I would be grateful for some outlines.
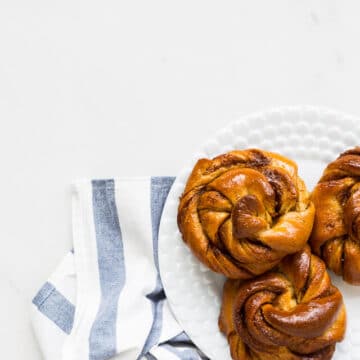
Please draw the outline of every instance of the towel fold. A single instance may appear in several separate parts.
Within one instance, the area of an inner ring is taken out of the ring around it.
[[[67,254],[56,270],[35,296],[32,303],[32,323],[45,360],[96,360],[117,359],[132,360],[141,359],[162,360],[181,359],[185,360],[208,359],[196,347],[177,322],[169,307],[161,281],[158,258],[158,233],[161,215],[165,201],[174,179],[170,177],[143,177],[145,178],[83,181],[75,184],[72,191],[73,250]]]

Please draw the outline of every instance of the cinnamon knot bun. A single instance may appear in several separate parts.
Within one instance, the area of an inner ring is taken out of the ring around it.
[[[314,215],[314,208],[303,181],[298,175],[297,166],[293,161],[277,154],[255,149],[232,151],[211,160],[203,158],[197,162],[188,180],[178,208],[178,225],[183,238],[199,260],[213,270],[230,278],[245,279],[261,274],[278,264],[284,256],[299,251],[306,243],[311,232]]]
[[[342,340],[345,332],[346,315],[341,292],[332,285],[323,260],[312,254],[308,245],[302,251],[285,257],[276,269],[253,279],[241,282],[241,280],[227,280],[224,287],[223,300],[219,322],[220,329],[227,337],[230,347],[231,355],[234,360],[271,360],[275,359],[288,360],[326,360],[331,359],[337,342]]]
[[[358,147],[343,153],[334,161],[328,165],[312,194],[312,199],[316,208],[314,226],[310,241],[313,251],[323,259],[329,268],[339,275],[343,276],[344,280],[352,284],[360,285],[360,147]]]

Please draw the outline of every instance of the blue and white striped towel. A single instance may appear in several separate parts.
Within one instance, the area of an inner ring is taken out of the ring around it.
[[[174,179],[170,177],[151,177],[146,178],[84,181],[74,185],[73,198],[73,241],[74,251],[69,252],[57,269],[33,299],[32,310],[33,325],[45,360],[95,360],[118,359],[124,360],[151,359],[167,360],[176,359],[190,360],[207,359],[194,345],[176,321],[170,309],[164,293],[160,277],[158,259],[158,230],[163,206]]]

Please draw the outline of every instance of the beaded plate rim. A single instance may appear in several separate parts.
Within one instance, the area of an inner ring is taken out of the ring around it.
[[[169,193],[164,207],[159,230],[159,262],[162,281],[169,304],[179,323],[195,344],[212,360],[231,360],[226,339],[220,332],[217,325],[221,291],[224,278],[210,271],[196,259],[181,239],[176,220],[178,200],[185,186],[188,177],[196,161],[202,157],[213,157],[236,148],[240,149],[255,147],[280,153],[297,161],[318,161],[325,165],[336,158],[341,152],[360,143],[360,118],[323,107],[305,106],[287,106],[254,113],[240,117],[217,132],[213,138],[206,141],[187,163],[177,177]],[[360,310],[356,303],[360,298],[360,289],[346,284],[338,277],[332,276],[334,283],[343,292],[348,314],[348,325],[345,340],[338,344],[334,359],[348,360],[359,359],[356,354],[360,354]]]

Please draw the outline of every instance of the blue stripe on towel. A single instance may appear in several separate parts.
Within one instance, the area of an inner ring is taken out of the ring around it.
[[[146,296],[152,303],[153,320],[151,328],[140,355],[139,359],[145,354],[147,354],[150,350],[158,341],[161,335],[163,306],[165,297],[159,271],[158,248],[158,234],[161,216],[166,199],[175,178],[173,177],[151,177],[151,211],[152,229],[153,251],[154,261],[157,271],[157,276],[155,289],[151,293]]]
[[[144,355],[145,359],[148,360],[158,360],[155,356],[149,353],[148,353]]]
[[[174,337],[168,340],[166,343],[177,344],[184,343],[193,344],[191,340],[187,334],[184,331]]]
[[[61,330],[67,334],[70,334],[73,324],[75,311],[75,307],[60,293],[57,290],[50,282],[46,282],[34,298],[32,302],[38,309],[41,313],[58,326]]]
[[[158,243],[158,235],[161,217],[164,205],[169,192],[174,181],[176,177],[151,177],[151,206],[152,228],[153,250],[155,265],[159,275]]]
[[[182,360],[199,360],[197,359],[206,360],[211,360],[203,354],[200,350],[198,350],[187,334],[183,331],[174,337],[158,345],[165,348],[176,355]]]
[[[182,347],[172,346],[166,343],[165,343],[161,345],[160,346],[166,349],[170,352],[177,356],[180,360],[211,360],[203,354],[194,347],[180,348]]]
[[[197,360],[202,359],[198,356],[200,355],[193,349],[187,349],[181,350],[175,347],[171,346],[167,344],[163,344],[162,347],[166,349],[170,352],[177,356],[179,359],[180,360]]]
[[[114,180],[96,180],[92,182],[93,212],[96,236],[98,256],[99,275],[101,294],[101,299],[98,311],[89,336],[89,360],[104,360],[116,355],[116,328],[118,300],[122,289],[125,283],[125,272],[124,255],[121,231],[118,216],[115,199]]]
[[[143,356],[147,359],[145,360],[159,360],[157,358],[150,353],[148,353]]]

